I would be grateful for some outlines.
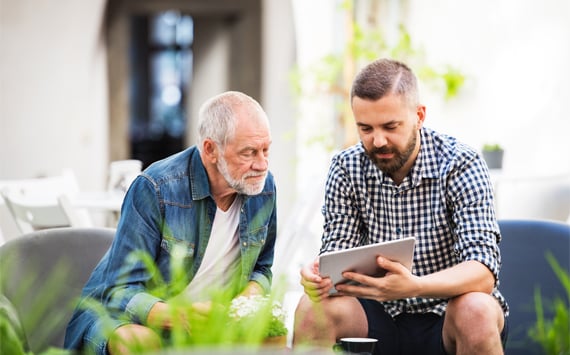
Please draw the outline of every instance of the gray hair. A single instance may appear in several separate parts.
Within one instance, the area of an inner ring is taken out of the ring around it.
[[[206,101],[201,107],[199,111],[198,134],[198,147],[201,151],[203,143],[206,139],[210,139],[220,145],[222,150],[227,142],[233,138],[235,131],[238,111],[249,113],[249,117],[259,119],[268,120],[266,114],[258,102],[249,96],[243,93],[235,91],[228,91],[213,97]]]
[[[417,79],[413,72],[406,64],[390,59],[379,59],[365,66],[357,75],[353,83],[350,96],[351,102],[355,96],[364,99],[372,100],[376,101],[388,95],[392,94],[401,95],[412,108],[419,104],[419,93]]]

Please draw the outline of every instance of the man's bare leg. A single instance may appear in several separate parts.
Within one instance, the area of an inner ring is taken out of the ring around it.
[[[450,300],[446,312],[443,328],[443,336],[444,346],[448,354],[485,354],[489,355],[498,354],[503,354],[503,349],[500,335],[504,325],[504,314],[497,300],[490,295],[478,292],[472,292],[457,297]]]
[[[368,333],[368,325],[366,316],[360,303],[356,298],[350,297],[329,297],[319,302],[313,302],[304,294],[297,307],[295,314],[295,321],[293,339],[294,346],[301,345],[305,345],[331,348],[338,339],[342,337],[366,337]]]

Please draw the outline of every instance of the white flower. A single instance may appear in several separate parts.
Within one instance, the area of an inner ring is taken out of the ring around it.
[[[251,296],[241,296],[232,300],[229,311],[230,316],[234,318],[242,318],[255,315],[263,307],[267,305],[267,303],[271,301],[268,297],[260,295],[255,295]],[[273,300],[271,309],[273,318],[284,322],[286,314],[280,302]]]

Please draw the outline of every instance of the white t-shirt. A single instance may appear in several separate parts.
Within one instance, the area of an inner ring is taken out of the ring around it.
[[[241,203],[241,199],[238,194],[228,210],[224,211],[217,207],[210,237],[203,260],[196,274],[185,290],[185,298],[192,301],[205,301],[210,299],[211,291],[215,291],[226,285],[237,269],[240,256],[238,229]]]

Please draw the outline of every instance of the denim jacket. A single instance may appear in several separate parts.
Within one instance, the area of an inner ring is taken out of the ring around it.
[[[137,259],[132,257],[132,253],[142,251],[153,259],[165,283],[170,281],[171,253],[175,250],[183,250],[186,278],[189,282],[197,271],[203,259],[216,210],[216,205],[210,193],[209,181],[198,150],[195,146],[153,164],[134,180],[125,197],[115,238],[111,247],[93,272],[82,293],[83,298],[100,302],[111,317],[111,322],[79,305],[67,327],[65,347],[71,349],[83,349],[93,353],[106,354],[108,331],[129,323],[144,323],[152,306],[162,299],[150,293],[148,287],[153,281],[153,274]],[[268,293],[272,277],[271,267],[273,262],[276,233],[276,191],[272,175],[268,174],[263,191],[256,196],[243,196],[239,219],[240,271],[237,291],[241,291],[249,281],[255,281]],[[175,290],[170,298],[182,290]]]

